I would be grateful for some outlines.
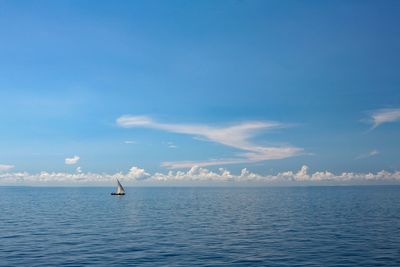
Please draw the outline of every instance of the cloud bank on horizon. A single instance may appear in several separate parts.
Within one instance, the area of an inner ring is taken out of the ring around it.
[[[299,155],[305,151],[301,148],[292,146],[263,146],[255,144],[250,140],[257,132],[285,128],[290,126],[277,122],[255,121],[244,122],[228,126],[212,126],[201,124],[174,124],[157,122],[147,116],[138,116],[127,115],[117,118],[116,122],[119,126],[127,128],[151,128],[171,132],[190,135],[203,138],[210,141],[244,151],[235,157],[224,159],[218,159],[199,161],[181,161],[171,162],[167,161],[162,163],[162,166],[170,169],[189,168],[196,166],[204,167],[207,166],[245,163],[250,163],[268,160],[279,159],[283,159]]]
[[[239,174],[233,174],[228,170],[220,167],[217,172],[197,166],[192,167],[187,171],[170,171],[167,173],[157,173],[150,174],[142,168],[134,166],[127,173],[119,172],[113,174],[89,172],[85,173],[78,171],[76,173],[54,172],[49,172],[43,171],[39,173],[33,174],[26,172],[14,172],[0,173],[0,184],[33,184],[40,183],[44,184],[59,183],[75,184],[94,183],[109,183],[117,179],[127,183],[134,182],[139,182],[162,184],[168,182],[234,182],[267,183],[289,183],[294,185],[300,183],[340,182],[345,183],[370,182],[378,182],[396,183],[400,182],[400,171],[392,172],[388,172],[383,170],[375,173],[364,173],[344,172],[340,174],[335,174],[328,171],[318,171],[310,174],[308,165],[303,165],[300,170],[295,172],[291,171],[281,172],[274,175],[264,175],[255,173],[250,171],[246,168],[242,169]]]

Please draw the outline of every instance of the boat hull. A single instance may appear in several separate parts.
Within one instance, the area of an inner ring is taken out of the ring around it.
[[[111,195],[125,195],[125,193],[111,193]]]

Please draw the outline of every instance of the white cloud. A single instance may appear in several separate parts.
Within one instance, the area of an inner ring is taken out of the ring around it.
[[[172,142],[167,142],[167,144],[168,148],[173,149],[177,148],[177,146]]]
[[[400,108],[394,108],[390,109],[381,109],[373,111],[370,115],[370,117],[368,121],[372,124],[372,129],[373,129],[385,123],[393,122],[398,121],[400,120]]]
[[[380,152],[377,150],[373,150],[371,151],[370,151],[368,155],[371,156],[378,155]]]
[[[372,150],[365,154],[362,154],[360,155],[355,158],[356,160],[361,159],[372,157],[378,155],[380,152],[378,150],[374,149],[375,150]]]
[[[76,170],[77,173],[82,173],[82,171],[81,167],[77,167]]]
[[[290,146],[270,147],[258,145],[251,142],[250,140],[258,131],[276,129],[289,127],[281,123],[275,122],[254,121],[239,123],[234,125],[222,127],[220,126],[211,126],[199,124],[175,124],[159,123],[146,116],[131,116],[128,115],[117,118],[117,124],[125,128],[140,127],[158,129],[176,133],[187,134],[238,149],[245,152],[238,154],[238,158],[231,159],[209,160],[197,162],[189,161],[165,162],[161,165],[172,169],[177,168],[186,168],[194,165],[205,166],[225,164],[248,163],[276,159],[282,159],[298,155],[304,152],[302,148]]]
[[[77,163],[80,159],[80,157],[78,156],[74,156],[70,158],[65,158],[65,164],[69,165],[73,165]]]
[[[147,182],[159,184],[165,184],[177,182],[240,182],[275,183],[281,183],[294,185],[304,183],[313,183],[328,182],[345,184],[355,182],[391,182],[400,183],[400,171],[392,172],[388,172],[383,170],[376,173],[364,173],[344,172],[340,174],[335,174],[328,171],[318,171],[310,174],[308,166],[304,165],[296,172],[291,171],[281,172],[274,175],[263,175],[252,172],[245,168],[241,170],[239,174],[232,174],[228,169],[220,168],[216,171],[212,171],[208,169],[197,166],[193,166],[187,171],[169,171],[166,173],[158,173],[150,174],[143,169],[135,166],[125,173],[119,172],[114,174],[83,172],[68,173],[58,172],[48,172],[44,171],[35,174],[31,174],[26,172],[0,173],[0,183],[28,183],[26,184],[48,183],[113,183],[116,178],[126,183],[133,182]]]
[[[133,166],[135,167],[131,167],[126,177],[131,178],[135,180],[140,180],[145,179],[151,176],[150,175],[150,174],[146,172],[145,171],[144,169],[137,167]]]
[[[137,167],[133,167],[126,173],[119,172],[114,174],[86,172],[86,173],[81,172],[80,168],[78,167],[76,173],[56,172],[51,172],[43,171],[39,173],[31,174],[27,172],[22,172],[6,173],[0,174],[0,183],[22,183],[35,184],[40,183],[77,183],[111,183],[115,181],[115,177],[122,181],[128,182],[129,181],[137,181],[142,180],[147,178],[151,175],[147,173],[142,169]]]
[[[117,122],[120,126],[125,127],[143,126],[147,126],[150,127],[155,124],[152,120],[152,119],[146,116],[131,116],[125,115],[127,116],[122,116],[117,119]]]
[[[14,165],[0,164],[0,171],[7,171],[14,168],[15,167]]]
[[[166,174],[158,173],[153,174],[149,179],[157,181],[216,181],[221,182],[225,181],[246,182],[285,183],[290,183],[294,184],[304,182],[355,182],[378,181],[393,181],[400,182],[400,171],[392,172],[381,171],[377,173],[360,173],[346,172],[339,174],[335,174],[328,171],[318,171],[310,174],[308,166],[304,165],[298,172],[289,171],[283,172],[273,175],[263,175],[251,172],[246,168],[241,170],[240,174],[236,175],[225,169],[221,168],[216,173],[205,168],[195,166],[186,172],[178,171],[176,172],[170,171]]]
[[[136,144],[136,141],[131,140],[127,140],[123,142],[126,144]]]
[[[169,162],[167,161],[162,163],[161,166],[170,169],[179,169],[190,168],[194,166],[204,167],[209,166],[227,165],[232,164],[239,164],[253,162],[246,159],[212,159],[214,160],[198,161],[179,161]]]

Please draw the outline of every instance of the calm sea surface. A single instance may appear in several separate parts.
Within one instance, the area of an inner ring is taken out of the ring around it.
[[[109,195],[114,188],[46,188],[24,187],[0,187],[0,266],[77,266],[81,265],[116,266],[138,265],[143,266],[400,266],[400,187],[380,186],[357,187],[209,188],[127,188],[127,195],[119,197]]]

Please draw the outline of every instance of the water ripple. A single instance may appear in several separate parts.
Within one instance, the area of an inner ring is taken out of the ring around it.
[[[125,197],[111,197],[108,188],[50,188],[0,187],[0,266],[78,266],[85,265],[108,266],[112,265],[127,266],[131,265],[150,266],[400,266],[400,187],[373,186],[365,187],[258,188],[129,188]]]

